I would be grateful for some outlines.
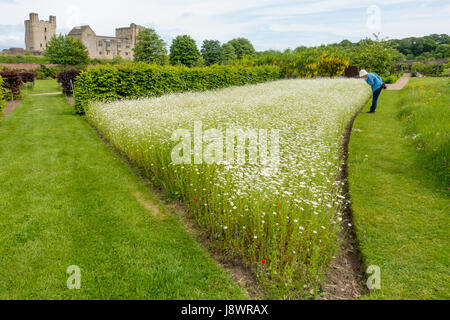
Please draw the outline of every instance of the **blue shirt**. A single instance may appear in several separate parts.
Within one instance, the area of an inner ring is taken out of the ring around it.
[[[372,73],[368,73],[366,83],[370,85],[372,88],[373,93],[375,91],[382,87],[383,82],[381,78],[377,75]]]

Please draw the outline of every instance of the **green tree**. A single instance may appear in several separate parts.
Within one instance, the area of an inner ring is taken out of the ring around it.
[[[294,49],[294,53],[301,53],[309,49],[305,46],[299,46]]]
[[[344,39],[346,40],[342,40],[339,44],[341,47],[347,48],[352,46],[353,45],[352,42],[348,41],[350,40]]]
[[[136,38],[137,42],[135,48],[133,49],[134,53],[134,61],[162,64],[160,65],[166,64],[167,60],[167,53],[166,44],[153,29],[145,29],[139,32]]]
[[[395,39],[391,41],[398,51],[402,52],[406,56],[408,60],[412,60],[429,59],[434,57],[438,58],[442,56],[442,49],[438,49],[441,45],[450,44],[450,37],[446,34],[432,34],[427,36],[421,37],[412,37],[401,39]]]
[[[232,45],[234,48],[238,59],[240,59],[244,56],[247,55],[252,56],[255,54],[255,50],[253,46],[249,40],[245,38],[237,38],[230,40],[228,43]]]
[[[377,35],[375,40],[367,39],[360,41],[361,42],[350,51],[351,60],[351,64],[363,69],[380,74],[384,74],[389,71],[394,61],[400,61],[405,59],[405,57],[393,47],[390,41],[383,40],[383,39],[379,40]]]
[[[223,56],[222,60],[222,64],[226,64],[232,61],[237,59],[237,56],[234,48],[233,45],[229,44],[230,43],[226,43],[222,45],[222,52]]]
[[[437,46],[436,51],[436,56],[440,58],[450,58],[450,44],[441,44]]]
[[[170,63],[173,65],[181,64],[189,67],[202,65],[201,55],[196,45],[195,40],[188,35],[181,35],[172,40],[172,44],[170,48]]]
[[[204,40],[203,43],[201,50],[201,53],[205,62],[207,66],[215,64],[221,64],[224,58],[223,55],[223,49],[219,41],[217,40]]]
[[[51,64],[70,65],[87,65],[90,61],[87,49],[85,45],[80,41],[70,36],[54,35],[50,40],[44,55],[48,60]]]

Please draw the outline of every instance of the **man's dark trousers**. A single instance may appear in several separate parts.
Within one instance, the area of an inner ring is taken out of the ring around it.
[[[370,112],[375,112],[376,108],[377,108],[377,104],[379,96],[382,90],[382,87],[380,87],[380,88],[373,92],[373,98],[372,105],[370,109]]]

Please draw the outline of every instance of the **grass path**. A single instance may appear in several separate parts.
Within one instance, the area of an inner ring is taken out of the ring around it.
[[[375,290],[364,298],[371,299],[450,299],[450,279],[449,275],[450,255],[450,219],[449,215],[450,203],[448,192],[437,185],[427,170],[418,164],[416,150],[405,136],[405,129],[398,116],[398,103],[403,91],[383,91],[376,114],[361,113],[355,122],[349,148],[349,179],[355,227],[360,244],[360,248],[365,265],[378,265],[381,269],[381,290]]]
[[[129,167],[105,146],[81,117],[75,115],[62,95],[28,96],[20,107],[0,123],[0,299],[233,299],[246,297],[230,278],[159,203]],[[66,270],[71,264],[81,267],[81,290],[68,290]],[[32,93],[52,92],[58,87],[54,81],[38,81]]]

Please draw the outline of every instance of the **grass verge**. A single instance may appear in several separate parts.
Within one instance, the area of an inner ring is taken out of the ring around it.
[[[399,116],[401,110],[398,105],[408,88],[401,91],[384,91],[380,98],[378,111],[374,114],[361,114],[355,121],[349,148],[349,180],[355,225],[363,261],[366,266],[377,265],[381,270],[381,289],[372,291],[365,298],[370,299],[450,299],[449,275],[450,251],[449,241],[450,235],[448,210],[450,206],[449,193],[436,182],[432,172],[418,161],[419,156],[415,147],[407,136],[406,127]]]
[[[75,115],[63,96],[29,96],[15,112],[3,120],[0,127],[0,299],[246,299],[245,295],[183,228],[166,210],[127,165],[104,145],[83,119]],[[72,264],[81,268],[81,290],[69,290],[66,285],[69,275],[66,271]],[[36,82],[36,92],[52,92],[57,86],[55,81]]]
[[[406,131],[418,153],[419,164],[429,169],[435,176],[438,183],[450,190],[450,127],[449,123],[450,115],[450,79],[440,78],[416,78],[411,80],[410,86],[402,93],[398,103],[400,111],[399,116],[406,126]]]

